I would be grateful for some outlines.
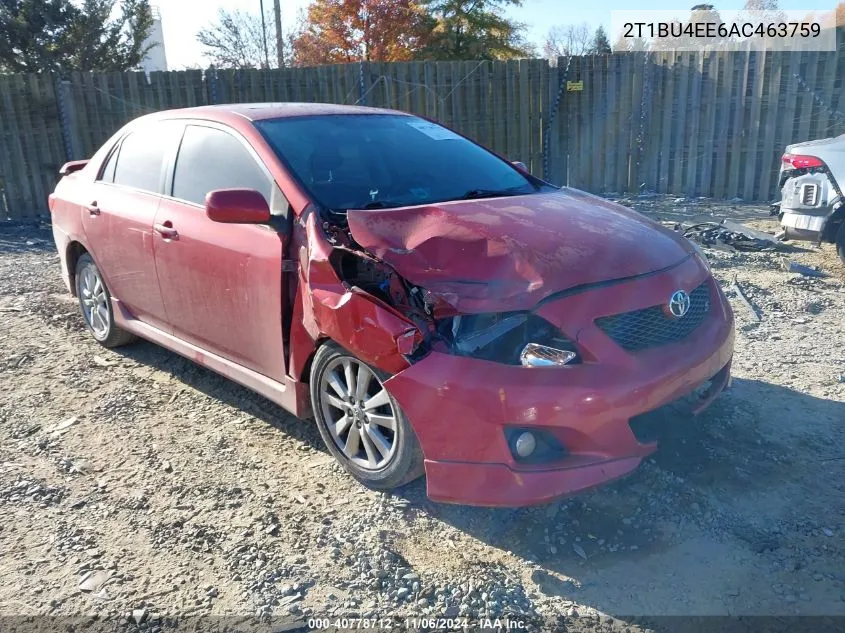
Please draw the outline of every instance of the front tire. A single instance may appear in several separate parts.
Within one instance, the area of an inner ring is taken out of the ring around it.
[[[367,487],[378,490],[392,490],[423,475],[423,455],[414,431],[398,404],[382,385],[389,376],[356,358],[334,343],[327,343],[318,350],[312,364],[310,380],[311,401],[320,434],[329,451],[354,478]]]
[[[836,240],[836,244],[837,252],[843,264],[845,264],[845,221],[843,221],[840,226],[838,230]]]
[[[137,337],[117,326],[114,321],[111,300],[111,296],[99,270],[90,255],[84,253],[78,260],[76,266],[75,284],[80,307],[86,327],[95,339],[102,345],[108,348],[124,345],[135,341]]]

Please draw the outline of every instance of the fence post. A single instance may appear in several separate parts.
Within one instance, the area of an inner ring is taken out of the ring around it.
[[[206,72],[205,75],[208,86],[208,92],[207,92],[209,100],[212,105],[219,103],[218,87],[217,82],[217,72],[215,67],[211,66]]]
[[[355,104],[367,106],[366,96],[365,85],[365,63],[363,60],[359,62],[359,98]]]
[[[561,72],[561,64],[563,57],[558,56],[556,69],[558,78],[558,88],[557,93],[554,97],[554,101],[547,120],[543,135],[543,179],[550,182],[550,140],[552,128],[555,123],[565,88],[572,56],[567,56],[566,65]],[[569,181],[564,181],[567,186]]]
[[[57,76],[56,80],[55,89],[60,124],[65,152],[68,161],[75,160],[82,155],[80,144],[77,134],[77,122],[74,104],[71,93],[71,84],[69,80],[64,80]]]

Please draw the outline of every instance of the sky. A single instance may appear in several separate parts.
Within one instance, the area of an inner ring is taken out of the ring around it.
[[[177,70],[189,67],[206,67],[209,61],[203,57],[203,48],[196,40],[196,32],[215,21],[218,9],[241,10],[259,14],[260,0],[151,0],[160,9],[169,69]],[[592,2],[581,0],[524,0],[522,6],[508,9],[509,17],[526,24],[528,39],[540,47],[550,27],[560,25],[588,23],[594,29],[601,24],[609,31],[612,10],[629,10],[638,8],[631,0],[604,0],[600,2]],[[649,0],[640,5],[644,10],[687,10],[700,0]],[[310,0],[281,0],[283,25],[294,25],[300,11],[308,6]],[[708,0],[720,10],[740,10],[745,0]],[[807,0],[798,0],[790,3],[782,2],[782,9],[808,9]],[[828,9],[836,4],[830,0],[812,0],[813,9]],[[272,11],[272,0],[264,0],[265,11]],[[272,25],[268,23],[268,37],[273,37]]]

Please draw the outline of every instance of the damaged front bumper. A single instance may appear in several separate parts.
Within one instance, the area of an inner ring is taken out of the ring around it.
[[[580,340],[589,341],[595,357],[578,366],[543,369],[517,367],[434,351],[387,381],[385,386],[398,401],[417,434],[425,456],[428,496],[436,501],[488,506],[521,506],[546,502],[607,482],[627,474],[658,447],[656,443],[639,441],[630,420],[689,394],[710,382],[697,409],[705,407],[728,384],[734,339],[733,318],[727,303],[711,281],[719,305],[713,305],[712,316],[682,341],[629,354],[616,347],[598,331],[584,332]],[[512,429],[528,429],[552,436],[565,451],[543,463],[525,463],[516,458],[507,437]],[[543,309],[548,318],[571,316],[576,303],[598,305],[622,294],[630,304],[652,301],[637,297],[643,288],[635,284],[625,293],[618,287],[605,288],[565,299]],[[677,270],[650,281],[645,293],[660,296],[677,283]]]

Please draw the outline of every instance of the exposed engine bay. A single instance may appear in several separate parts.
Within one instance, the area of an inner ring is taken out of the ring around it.
[[[368,294],[411,320],[423,335],[422,344],[405,357],[410,362],[422,357],[431,349],[439,349],[454,354],[514,365],[526,365],[526,353],[539,364],[562,364],[580,361],[574,344],[550,323],[528,311],[479,314],[457,314],[452,307],[426,290],[407,281],[394,268],[375,257],[357,243],[342,219],[334,217],[335,222],[323,222],[323,229],[334,248],[328,259],[341,281]],[[564,362],[559,362],[558,354],[564,354]]]

